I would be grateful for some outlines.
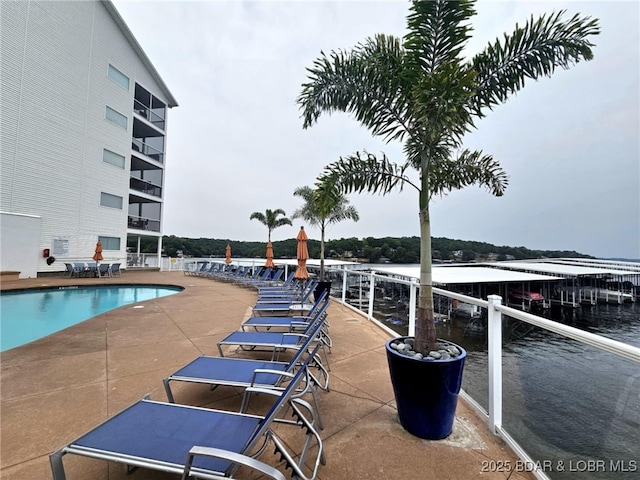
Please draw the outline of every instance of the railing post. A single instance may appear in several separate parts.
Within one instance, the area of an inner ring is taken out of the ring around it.
[[[412,278],[410,286],[409,307],[409,315],[408,336],[415,337],[416,310],[416,299],[417,285]]]
[[[343,265],[343,277],[342,296],[342,303],[344,304],[346,301],[347,280],[347,275],[348,273],[345,265],[344,267]]]
[[[374,302],[375,282],[374,274],[372,271],[370,274],[369,302],[368,305],[368,315],[370,319],[373,318],[373,306]]]
[[[494,307],[501,305],[502,298],[497,295],[488,295],[488,302],[488,393],[489,427],[494,434],[498,434],[497,429],[502,426],[502,313]]]

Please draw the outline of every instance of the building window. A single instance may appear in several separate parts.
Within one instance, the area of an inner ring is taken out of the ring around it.
[[[119,196],[114,195],[103,192],[101,192],[100,205],[103,206],[122,210],[123,206],[123,198]]]
[[[99,236],[98,239],[102,244],[103,250],[116,251],[120,250],[121,239],[118,237]]]
[[[108,66],[108,77],[115,81],[117,83],[128,91],[130,83],[129,77],[128,77],[112,65],[110,63]]]
[[[107,149],[103,149],[103,161],[110,164],[123,169],[125,168],[125,158],[124,156],[111,151]]]
[[[106,106],[105,118],[116,124],[120,126],[126,130],[128,121],[127,117],[113,109],[108,106]]]

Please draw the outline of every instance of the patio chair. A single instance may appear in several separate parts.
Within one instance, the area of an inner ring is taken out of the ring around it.
[[[258,273],[257,277],[252,277],[244,279],[237,283],[243,286],[251,286],[254,284],[262,282],[267,281],[271,275],[273,270],[271,267],[267,267],[260,271],[260,269],[256,269]]]
[[[245,394],[258,393],[271,395],[277,398],[265,417],[253,415],[159,402],[143,399],[107,420],[99,426],[50,455],[50,461],[54,480],[65,480],[63,455],[71,454],[117,462],[131,466],[163,471],[182,475],[183,480],[189,477],[213,479],[230,479],[240,465],[244,465],[273,479],[281,480],[285,478],[278,470],[256,459],[271,442],[294,476],[309,480],[316,478],[319,465],[326,463],[321,438],[315,428],[315,415],[312,406],[297,396],[302,380],[309,381],[307,370],[310,355],[283,391],[254,387],[248,387]],[[271,427],[273,423],[295,425],[302,428],[307,437],[297,463],[293,455]],[[311,468],[305,467],[306,456],[315,444],[318,449]],[[286,407],[291,407],[293,420],[282,418]]]
[[[318,282],[312,280],[302,284],[301,284],[299,289],[291,292],[268,292],[259,295],[256,303],[260,304],[267,303],[292,303],[296,302],[303,303],[309,300]]]
[[[101,263],[98,268],[98,276],[101,277],[106,277],[104,276],[110,277],[112,276],[111,269],[111,265],[106,263]]]
[[[114,277],[117,275],[117,276],[121,276],[121,274],[120,263],[115,263],[111,265],[111,276]]]
[[[288,331],[292,331],[304,329],[319,315],[326,315],[326,311],[328,307],[329,303],[327,292],[325,290],[311,308],[308,315],[300,316],[258,316],[250,317],[241,324],[241,330],[269,330],[273,328],[284,329]],[[326,318],[325,320],[325,326],[328,325]]]
[[[196,276],[201,273],[202,273],[207,270],[209,263],[208,261],[203,261],[202,264],[199,269],[193,270],[184,270],[184,275],[191,276]]]
[[[72,264],[70,263],[65,263],[65,269],[64,276],[72,277],[74,273],[74,268]]]
[[[316,411],[319,429],[324,428],[317,398],[317,387],[325,391],[329,391],[329,374],[317,355],[320,346],[317,342],[313,349],[314,337],[312,333],[291,358],[289,362],[277,362],[252,359],[205,356],[200,356],[174,373],[163,379],[165,390],[169,402],[175,403],[175,399],[169,382],[175,381],[208,384],[213,390],[221,386],[246,388],[251,387],[282,388],[283,383],[292,376],[295,368],[304,363],[304,354],[314,357],[307,367],[310,379],[313,383],[304,387],[311,392]],[[310,369],[312,363],[317,371],[316,375]]]
[[[258,283],[258,284],[251,285],[258,289],[258,295],[265,293],[274,292],[279,293],[283,292],[292,291],[295,286],[296,285],[291,283],[294,281],[295,270],[292,270],[288,275],[286,279],[280,284],[277,282],[267,281],[262,284]],[[284,275],[284,270],[282,270],[282,271]]]
[[[73,264],[73,276],[81,277],[86,275],[86,267],[84,262],[77,262]]]
[[[222,347],[234,345],[245,351],[267,351],[272,353],[271,360],[274,361],[278,359],[281,352],[291,350],[295,351],[300,349],[309,336],[313,336],[314,340],[319,342],[323,351],[327,369],[329,369],[329,365],[327,353],[325,347],[331,349],[331,340],[326,330],[322,328],[325,320],[325,315],[318,315],[310,321],[302,331],[298,332],[247,331],[242,330],[231,333],[217,343],[218,348],[221,358],[224,354]],[[317,328],[319,323],[320,328]]]

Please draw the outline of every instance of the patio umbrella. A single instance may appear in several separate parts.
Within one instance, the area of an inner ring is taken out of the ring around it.
[[[294,275],[294,278],[301,280],[305,280],[309,278],[309,274],[306,267],[306,261],[309,257],[307,243],[308,238],[305,231],[304,232],[304,227],[301,227],[300,231],[296,238],[298,242],[297,245],[297,254],[298,266]]]
[[[92,258],[97,262],[103,260],[102,250],[102,245],[101,241],[98,241],[95,248],[95,252]]]
[[[275,267],[275,265],[273,261],[273,250],[272,243],[268,241],[267,245],[266,254],[266,260],[265,267]]]
[[[227,243],[225,257],[225,262],[227,265],[231,263],[232,262],[231,255],[231,246],[228,244]]]

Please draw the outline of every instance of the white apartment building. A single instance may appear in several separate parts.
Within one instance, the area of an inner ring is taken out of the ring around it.
[[[104,261],[126,265],[127,245],[135,251],[142,236],[157,239],[157,255],[161,254],[168,109],[177,106],[177,102],[124,21],[110,1],[0,1],[1,35],[0,64],[0,209],[2,220],[0,235],[0,271],[20,271],[22,278],[65,269],[64,262],[91,261],[98,239],[102,241]]]

